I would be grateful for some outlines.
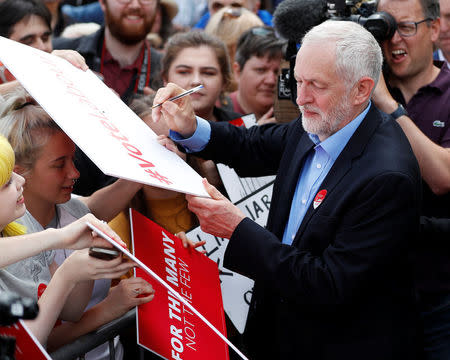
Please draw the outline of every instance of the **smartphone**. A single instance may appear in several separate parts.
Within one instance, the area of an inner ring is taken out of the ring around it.
[[[113,248],[95,247],[90,247],[89,250],[89,255],[96,258],[104,260],[111,260],[116,258],[120,255],[120,251]]]

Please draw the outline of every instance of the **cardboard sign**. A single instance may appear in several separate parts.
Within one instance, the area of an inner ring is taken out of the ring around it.
[[[225,250],[230,240],[224,238],[220,238],[204,232],[198,227],[187,234],[188,238],[194,241],[207,241],[203,248],[206,252],[206,256],[213,261],[216,262],[219,269],[220,284],[222,293],[224,309],[231,321],[238,331],[242,334],[245,328],[254,282],[253,280],[244,276],[229,270],[223,266],[223,261]]]
[[[31,332],[26,326],[22,320],[20,320],[13,325],[6,327],[0,327],[0,336],[5,336],[14,337],[16,340],[15,354],[14,355],[16,360],[51,360],[51,358],[46,351],[35,337]]]
[[[155,133],[127,107],[113,91],[106,86],[91,70],[85,72],[72,66],[68,61],[14,41],[0,37],[0,60],[64,131],[99,168],[106,174],[146,184],[190,194],[209,197],[201,182],[201,177],[181,159],[175,154],[158,144]]]
[[[225,335],[226,331],[219,281],[219,274],[217,265],[202,254],[193,249],[185,249],[179,239],[137,212],[133,210],[131,216],[134,254],[150,267],[187,301],[191,304],[220,331]],[[138,307],[137,313],[138,333],[138,343],[148,349],[167,359],[228,359],[228,348],[222,340],[170,292],[152,279],[143,270],[136,268],[136,276],[141,277],[152,283],[155,290],[155,298],[150,302]]]
[[[223,331],[220,331],[208,320],[183,296],[178,293],[171,285],[155,272],[120,244],[115,241],[106,234],[100,229],[89,222],[86,222],[86,225],[111,244],[122,252],[133,261],[138,264],[138,266],[154,279],[164,286],[165,289],[169,291],[170,296],[174,297],[201,320],[205,324],[221,339],[227,344],[244,360],[248,360],[248,358],[233,344],[224,336]],[[132,214],[130,208],[130,217],[132,220]],[[172,354],[177,358],[177,353]],[[147,219],[150,223],[151,221]]]

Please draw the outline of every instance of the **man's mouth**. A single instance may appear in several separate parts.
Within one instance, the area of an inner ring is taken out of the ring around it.
[[[143,21],[143,16],[140,14],[128,14],[123,17],[128,21],[133,22],[139,22]]]
[[[393,50],[392,53],[392,57],[397,60],[402,58],[406,56],[406,51],[402,49],[396,49],[398,50]]]

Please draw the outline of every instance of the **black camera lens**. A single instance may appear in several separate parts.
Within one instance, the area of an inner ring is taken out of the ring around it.
[[[393,16],[386,12],[376,12],[368,17],[363,25],[379,42],[393,38],[395,32],[397,28],[397,24]]]

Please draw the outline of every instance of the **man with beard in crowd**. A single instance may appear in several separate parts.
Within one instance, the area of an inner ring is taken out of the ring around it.
[[[153,49],[146,40],[146,35],[150,32],[155,18],[158,0],[99,0],[105,17],[105,26],[93,34],[74,39],[59,38],[55,39],[53,44],[55,49],[74,49],[84,56],[90,69],[98,73],[107,85],[118,93],[126,103],[134,93],[143,93],[145,87],[157,89],[160,69],[160,54]]]
[[[150,46],[146,38],[153,24],[159,0],[99,0],[105,17],[105,25],[93,34],[74,39],[59,38],[54,40],[54,49],[72,49],[77,51],[84,57],[89,68],[97,73],[107,85],[118,93],[123,101],[127,103],[134,93],[142,93],[150,88],[157,89],[159,84],[160,63],[161,55]],[[75,163],[81,175],[74,187],[74,193],[87,196],[112,182],[116,179],[106,175],[77,147]]]

